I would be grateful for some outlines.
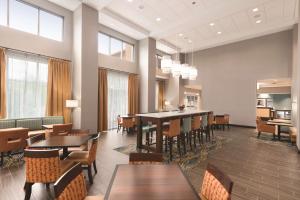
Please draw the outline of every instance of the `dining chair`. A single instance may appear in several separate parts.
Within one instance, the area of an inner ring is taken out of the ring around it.
[[[183,143],[182,141],[183,146],[184,154],[186,154],[186,142],[184,141],[187,141],[187,144],[190,144],[190,148],[192,149],[192,144],[190,136],[192,129],[192,119],[191,117],[187,117],[182,119],[181,134],[183,138],[182,139]]]
[[[230,127],[230,115],[228,114],[224,114],[225,124],[226,125],[227,125],[228,130]]]
[[[230,200],[231,198],[231,194],[233,186],[233,181],[225,174],[212,164],[208,164],[205,172],[203,181],[201,189],[201,191],[199,194],[202,200]]]
[[[206,141],[210,141],[210,135],[208,131],[208,115],[202,115],[201,118],[201,128],[202,136],[204,132],[205,133],[206,139]]]
[[[88,129],[72,129],[70,133],[67,135],[72,136],[86,136],[90,134],[90,130]],[[69,152],[78,151],[84,151],[88,150],[88,142],[84,144],[79,147],[69,147],[68,150]]]
[[[123,118],[123,129],[127,131],[128,134],[133,129],[135,125],[134,119],[133,121],[133,118]]]
[[[59,149],[49,150],[37,150],[25,149],[24,153],[25,165],[25,170],[26,178],[24,187],[25,191],[25,200],[30,199],[32,187],[33,183],[44,183],[48,188],[50,183],[54,183],[63,173],[73,166],[74,162],[67,160],[60,160],[59,155]]]
[[[45,140],[45,135],[43,134],[39,134],[41,135],[35,135],[37,136],[30,137],[26,139],[27,145],[26,149],[27,148],[30,148],[30,144],[31,145],[35,143],[39,142],[43,140]]]
[[[72,123],[67,123],[69,124],[57,124],[53,125],[53,129],[51,130],[46,130],[46,134],[45,132],[46,138],[47,138],[51,136],[65,136],[71,134],[72,130]]]
[[[201,144],[201,140],[203,143],[203,135],[201,131],[201,116],[194,116],[192,122],[192,128],[191,137],[195,138],[194,139],[194,148],[196,148],[196,139],[198,136],[199,144]],[[201,137],[200,135],[201,133]]]
[[[118,124],[117,128],[117,132],[119,132],[122,128],[123,124],[123,120],[120,116],[119,114],[117,117],[117,126]]]
[[[82,169],[80,163],[77,163],[60,177],[54,184],[54,189],[55,199],[58,200],[102,200],[105,198],[101,195],[97,196],[87,196],[87,190],[85,181]]]
[[[162,164],[163,162],[163,155],[160,153],[130,153],[129,156],[129,164]]]
[[[181,138],[180,135],[181,132],[180,127],[180,119],[173,119],[175,120],[170,120],[170,124],[169,127],[163,130],[163,134],[166,138],[166,142],[168,143],[169,149],[169,156],[171,162],[173,157],[172,153],[173,145],[173,138],[177,137],[177,147],[179,155],[181,156],[180,143]]]
[[[276,130],[275,125],[271,125],[267,124],[268,123],[264,121],[260,118],[262,117],[257,117],[256,120],[257,129],[258,135],[257,133],[257,138],[259,138],[261,134],[261,132],[270,133],[274,134],[273,135],[273,138],[275,138],[275,134]]]
[[[92,164],[95,172],[95,174],[97,174],[96,159],[97,150],[98,142],[100,135],[98,134],[97,136],[93,138],[91,142],[91,146],[89,150],[87,151],[76,151],[72,152],[67,156],[66,160],[69,160],[75,162],[80,162],[83,167],[83,168],[88,170],[88,176],[90,184],[93,184],[92,169]]]
[[[210,112],[208,115],[208,133],[209,135],[211,131],[212,137],[214,137],[214,132],[213,131],[215,124],[213,112]]]
[[[222,126],[223,132],[225,130],[225,126],[227,123],[225,117],[225,115],[215,115],[215,125],[217,128],[221,128]]]
[[[0,132],[0,144],[1,160],[0,165],[1,167],[4,163],[4,157],[6,153],[8,157],[11,157],[12,153],[12,152],[17,153],[23,153],[23,151],[27,144],[26,140],[28,137],[28,133],[29,129],[25,128],[11,128],[7,129],[1,129]]]

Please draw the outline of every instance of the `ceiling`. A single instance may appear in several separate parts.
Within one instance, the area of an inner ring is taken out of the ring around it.
[[[164,50],[168,53],[172,53],[179,49],[184,52],[209,48],[273,33],[289,29],[298,21],[298,0],[171,0],[70,0],[48,0],[71,10],[75,10],[80,3],[83,2],[99,10],[99,23],[103,24],[109,27],[132,37],[138,40],[147,37],[153,37],[159,41],[157,46],[168,46]]]

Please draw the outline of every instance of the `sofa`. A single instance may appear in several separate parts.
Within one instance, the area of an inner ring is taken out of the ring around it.
[[[64,119],[63,116],[46,116],[48,117],[36,118],[31,118],[11,119],[4,119],[0,120],[0,129],[18,128],[20,127],[29,129],[28,136],[31,137],[42,134],[45,134],[45,130],[43,130],[42,125],[57,124],[62,124],[64,123]]]

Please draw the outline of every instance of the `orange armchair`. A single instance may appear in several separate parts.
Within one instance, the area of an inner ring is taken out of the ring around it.
[[[275,136],[275,126],[273,125],[269,125],[265,122],[259,117],[257,117],[256,121],[258,134],[257,137],[260,137],[261,133],[261,132],[272,133],[274,138]]]

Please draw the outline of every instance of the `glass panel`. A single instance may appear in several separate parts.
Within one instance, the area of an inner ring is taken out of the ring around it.
[[[0,25],[8,26],[7,25],[7,0],[0,0]]]
[[[29,59],[25,56],[21,56],[12,54],[8,54],[7,77],[7,117],[10,118],[37,117],[45,116],[46,106],[47,90],[47,86],[48,66],[45,61],[41,61],[37,57],[34,62],[33,58]]]
[[[98,36],[98,53],[103,53],[101,54],[109,55],[109,46],[110,48],[109,39],[110,39],[109,36],[105,35],[106,34],[99,33]]]
[[[134,49],[133,45],[123,42],[123,48],[122,55],[122,59],[129,61],[133,61],[133,49]]]
[[[111,48],[110,55],[114,56],[115,57],[121,58],[122,48],[122,41],[119,40],[114,38],[111,38],[111,42],[110,47]]]
[[[59,16],[40,10],[40,35],[44,37],[59,41],[62,41],[63,29],[63,18]]]
[[[14,0],[10,0],[10,6],[9,19],[10,27],[30,33],[37,34],[38,32],[38,9],[27,4],[19,1]]]

